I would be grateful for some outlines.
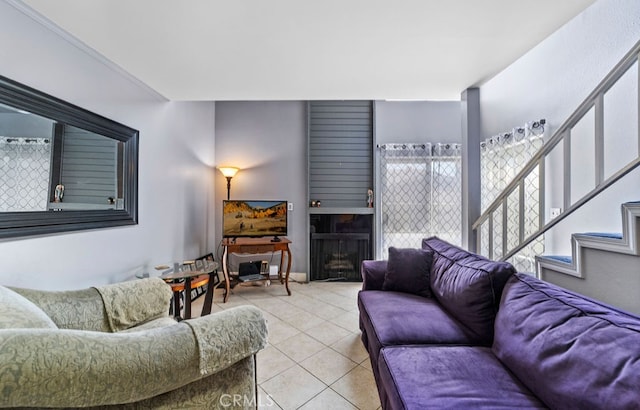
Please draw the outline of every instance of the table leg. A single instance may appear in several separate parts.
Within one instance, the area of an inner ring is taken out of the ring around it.
[[[179,291],[174,291],[173,294],[173,315],[176,320],[180,320],[180,298],[181,292]]]
[[[282,273],[283,271],[283,265],[284,261],[285,253],[284,251],[281,251],[280,266],[279,264],[278,271],[278,278],[281,284],[283,284],[285,283],[285,279]]]
[[[225,246],[224,249],[223,253],[222,264],[223,274],[225,282],[225,292],[224,296],[223,303],[226,303],[228,299],[230,292],[230,277],[228,271],[228,264],[227,266],[228,258],[228,247]]]
[[[288,246],[287,247],[286,251],[287,253],[287,267],[285,281],[285,285],[288,295],[291,296],[291,292],[288,285],[289,278],[292,260],[291,252]],[[281,262],[282,264],[282,259]]]
[[[209,281],[207,287],[207,294],[206,292],[203,308],[200,316],[205,316],[211,313],[212,306],[215,287],[214,284],[214,279],[217,275],[217,271],[212,271],[214,272],[209,273]]]
[[[184,319],[190,319],[191,317],[191,277],[187,277],[186,279],[185,277],[184,296]]]

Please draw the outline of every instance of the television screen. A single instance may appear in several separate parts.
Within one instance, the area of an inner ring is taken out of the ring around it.
[[[242,237],[283,236],[287,235],[287,201],[271,201],[223,200],[223,237]]]

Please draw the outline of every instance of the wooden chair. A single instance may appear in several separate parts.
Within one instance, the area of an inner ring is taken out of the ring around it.
[[[202,309],[201,316],[205,316],[211,313],[213,298],[213,293],[216,287],[221,283],[216,270],[211,273],[197,276],[190,279],[190,292],[189,299],[184,299],[188,296],[185,293],[185,281],[183,280],[169,283],[174,295],[174,303],[171,309],[175,317],[179,320],[191,318],[191,303],[201,296],[206,294],[205,300]],[[203,268],[199,261],[214,261],[213,254],[209,253],[196,259],[188,265],[193,265],[192,269],[197,270]],[[180,312],[184,306],[184,316],[180,316]]]

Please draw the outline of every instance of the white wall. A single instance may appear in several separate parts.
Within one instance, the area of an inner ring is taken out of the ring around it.
[[[127,125],[140,131],[139,186],[139,224],[135,226],[0,241],[0,284],[45,289],[72,289],[124,280],[157,264],[193,258],[212,249],[214,240],[208,235],[214,232],[215,221],[211,216],[214,202],[214,122],[215,108],[213,103],[179,103],[167,102],[140,84],[116,69],[6,2],[0,2],[0,74]]]
[[[294,210],[288,213],[288,237],[292,242],[291,249],[293,258],[291,272],[307,273],[307,253],[308,249],[307,232],[307,183],[308,179],[307,160],[306,103],[299,101],[263,101],[261,102],[217,102],[215,123],[216,143],[216,166],[226,165],[241,168],[231,182],[231,199],[262,200],[286,200],[294,204]],[[217,202],[215,216],[217,222],[222,221],[221,206],[222,200],[226,198],[226,180],[220,172],[216,171],[215,180]],[[221,223],[217,223],[216,244],[222,239]]]
[[[375,108],[376,144],[418,142],[445,143],[461,143],[461,103],[457,101],[376,101]]]
[[[640,39],[640,2],[636,0],[599,0],[502,72],[480,87],[482,137],[486,138],[529,121],[546,118],[548,135],[560,126],[615,65]],[[561,223],[546,236],[547,253],[570,254],[570,234],[574,232],[597,231],[621,232],[620,203],[639,199],[637,188],[640,184],[640,172],[636,171],[588,205],[575,213]],[[548,183],[555,184],[548,192],[556,195],[550,195],[547,207],[561,207],[558,185],[562,180],[556,169],[550,168]],[[573,145],[575,159],[586,156],[589,151],[587,143]],[[618,128],[615,132],[621,132],[627,125]],[[619,104],[619,109],[627,109],[623,104]]]

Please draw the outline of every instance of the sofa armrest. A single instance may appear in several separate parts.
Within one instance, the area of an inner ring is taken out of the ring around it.
[[[382,286],[384,282],[384,278],[387,267],[387,260],[366,260],[362,262],[361,271],[363,282],[362,290],[382,290]]]
[[[3,386],[1,407],[83,407],[137,402],[178,388],[205,377],[201,369],[203,360],[199,344],[205,344],[208,355],[203,361],[210,374],[221,371],[239,360],[256,354],[266,343],[266,324],[261,312],[257,308],[244,306],[200,318],[150,330],[110,333],[70,330],[40,329],[0,329],[0,362],[5,363],[0,369],[0,378]],[[206,340],[199,337],[193,329],[194,322],[196,327],[209,328]]]

